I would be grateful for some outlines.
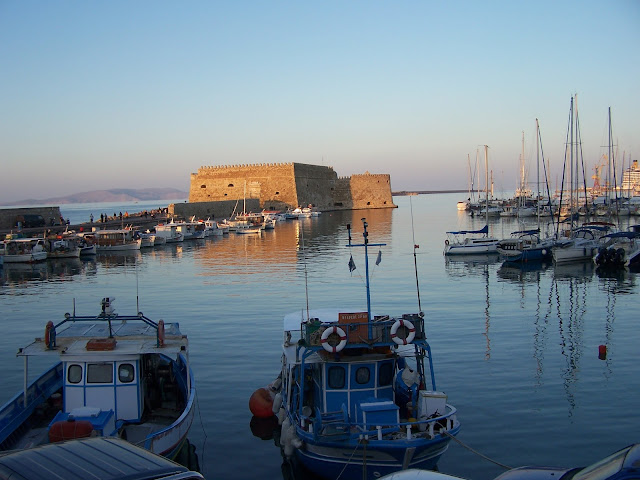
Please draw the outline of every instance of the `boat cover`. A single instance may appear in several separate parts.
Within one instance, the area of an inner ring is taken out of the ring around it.
[[[474,231],[473,230],[465,231],[454,231],[446,232],[446,233],[455,235],[470,234],[488,234],[488,225],[485,225],[482,229]]]

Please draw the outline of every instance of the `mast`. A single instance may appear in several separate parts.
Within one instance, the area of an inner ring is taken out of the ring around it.
[[[539,232],[537,233],[541,234],[540,229],[540,188],[539,175],[540,171],[539,167],[540,157],[540,143],[539,139],[540,135],[539,130],[539,123],[536,117],[536,166],[537,164],[536,181],[537,189],[536,196],[537,224]]]
[[[486,184],[485,190],[486,204],[486,211],[487,237],[488,235],[488,230],[489,208],[489,181],[488,158],[488,146],[484,144],[485,152],[485,172],[486,180],[485,178]]]
[[[370,244],[368,240],[368,232],[367,230],[368,224],[365,217],[362,218],[363,226],[363,236],[364,242],[361,244],[351,244],[351,225],[347,223],[348,237],[349,242],[347,247],[364,247],[365,251],[365,270],[366,290],[366,294],[368,318],[368,332],[369,338],[373,338],[373,330],[371,306],[370,293],[369,268],[368,255],[368,246],[385,246],[385,243]]]

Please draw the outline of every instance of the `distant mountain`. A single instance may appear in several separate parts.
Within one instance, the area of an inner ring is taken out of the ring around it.
[[[36,205],[50,204],[59,205],[64,204],[87,203],[120,202],[126,203],[129,202],[155,200],[171,200],[184,199],[188,198],[188,193],[174,188],[144,188],[142,189],[117,189],[101,190],[79,193],[61,197],[57,197],[42,199],[27,199],[18,201],[3,203],[6,205],[16,206],[21,205]]]

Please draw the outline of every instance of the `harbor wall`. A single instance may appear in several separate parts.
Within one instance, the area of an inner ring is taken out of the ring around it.
[[[188,202],[172,204],[168,205],[168,212],[170,217],[175,216],[185,219],[189,219],[194,216],[198,219],[206,220],[211,219],[220,220],[231,217],[233,212],[241,213],[243,209],[243,200],[238,201],[236,200],[210,201],[204,202]],[[246,201],[246,211],[251,211],[256,212],[261,210],[259,200],[255,198],[248,198]]]
[[[60,225],[61,212],[59,206],[48,206],[46,207],[26,207],[6,208],[0,209],[0,230],[6,230],[17,229],[16,225],[18,221],[24,222],[25,216],[42,216],[45,222],[45,226]]]
[[[389,174],[357,174],[350,177],[338,177],[332,167],[295,163],[266,163],[249,165],[213,166],[200,167],[196,173],[192,173],[189,195],[189,203],[214,202],[249,199],[258,199],[260,209],[283,210],[310,205],[322,211],[370,208],[394,208],[391,191]]]

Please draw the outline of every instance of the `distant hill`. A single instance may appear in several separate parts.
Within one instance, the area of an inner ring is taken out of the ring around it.
[[[184,199],[188,197],[188,193],[174,188],[145,188],[141,189],[117,189],[101,190],[78,193],[61,197],[57,197],[41,199],[28,199],[10,202],[4,202],[3,204],[8,206],[53,204],[55,205],[81,203],[126,202],[157,200],[169,200]]]

